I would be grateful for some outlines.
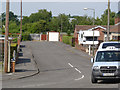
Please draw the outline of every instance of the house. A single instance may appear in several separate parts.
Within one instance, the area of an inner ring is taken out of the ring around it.
[[[100,25],[102,26],[96,25],[76,25],[75,28],[74,32],[75,42],[75,47],[79,49],[85,51],[90,53],[88,54],[92,53],[90,52],[92,45],[93,47],[93,29],[94,31],[94,38],[95,36],[94,41],[95,39],[94,43],[94,47],[96,51],[97,49],[97,48],[101,42],[102,42],[106,40],[106,36],[107,32],[106,34],[107,26],[105,25]],[[84,33],[84,36],[81,35],[81,33]],[[110,28],[114,26],[112,25],[110,25]]]
[[[116,41],[120,41],[120,18],[116,18],[115,21],[115,25],[114,26],[110,28],[110,40]]]
[[[79,33],[78,38],[79,44],[88,45],[92,45],[93,43],[93,33],[94,35],[94,44],[97,45],[99,43],[98,40],[99,35],[100,37],[99,31],[95,30],[95,31],[90,30],[86,30],[84,31],[80,30]]]
[[[78,39],[75,39],[78,40],[79,31],[80,31],[93,30],[91,31],[95,30],[93,31],[99,31],[100,34],[98,38],[99,43],[103,42],[104,40],[105,42],[105,34],[107,27],[106,25],[99,26],[97,25],[77,25],[75,26],[74,37]],[[110,27],[112,27],[111,25]],[[77,42],[78,41],[76,41],[76,42]],[[79,42],[78,43],[79,45]]]

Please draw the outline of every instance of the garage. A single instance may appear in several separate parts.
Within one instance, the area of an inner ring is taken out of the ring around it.
[[[59,34],[61,33],[57,32],[48,32],[48,41],[59,41]]]

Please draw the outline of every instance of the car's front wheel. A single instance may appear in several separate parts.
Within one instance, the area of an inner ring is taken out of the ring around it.
[[[92,84],[93,83],[97,83],[97,78],[96,80],[92,74],[91,79]]]

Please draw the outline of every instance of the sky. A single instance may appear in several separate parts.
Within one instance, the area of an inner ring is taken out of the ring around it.
[[[84,0],[81,1],[82,0],[44,0],[44,3],[43,0],[29,0],[29,3],[28,0],[23,0],[23,16],[28,16],[32,14],[30,13],[35,13],[39,11],[37,10],[43,9],[47,9],[48,11],[52,11],[53,16],[56,16],[60,14],[60,13],[71,14],[72,16],[75,15],[84,16],[82,15],[87,15],[92,17],[93,15],[93,11],[91,10],[83,10],[83,8],[94,8],[95,10],[95,14],[96,14],[95,16],[101,17],[101,16],[107,8],[108,7],[107,4],[108,6],[107,0],[100,0],[105,2],[97,2],[97,0],[85,0],[83,1],[85,2],[81,2]],[[9,0],[11,1],[10,4],[10,11],[13,11],[15,14],[19,16],[20,14],[20,2],[17,0]],[[111,2],[110,7],[112,11],[117,12],[118,12],[118,5],[119,7],[118,2],[120,0],[114,0],[114,2],[111,0]],[[7,3],[3,2],[7,0],[3,0],[2,3],[2,11],[0,12],[5,12],[5,4]],[[62,1],[67,1],[65,2]],[[80,2],[77,2],[78,1]],[[88,1],[90,2],[87,2]]]
[[[83,2],[83,0],[21,0],[24,2]],[[84,0],[84,2],[107,2],[108,0]],[[20,0],[9,0],[12,2],[20,2]],[[112,2],[116,2],[120,1],[120,0],[110,0]],[[2,0],[0,1],[5,2],[7,0]]]

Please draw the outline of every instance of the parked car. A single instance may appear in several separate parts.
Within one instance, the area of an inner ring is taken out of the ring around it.
[[[92,57],[91,60],[92,64],[93,62],[92,72],[91,79],[92,83],[97,83],[98,79],[99,80],[109,79],[107,80],[111,79],[115,79],[119,80],[118,79],[120,80],[120,43],[118,42],[105,42],[101,43],[101,44],[98,50],[97,50],[94,60]]]

